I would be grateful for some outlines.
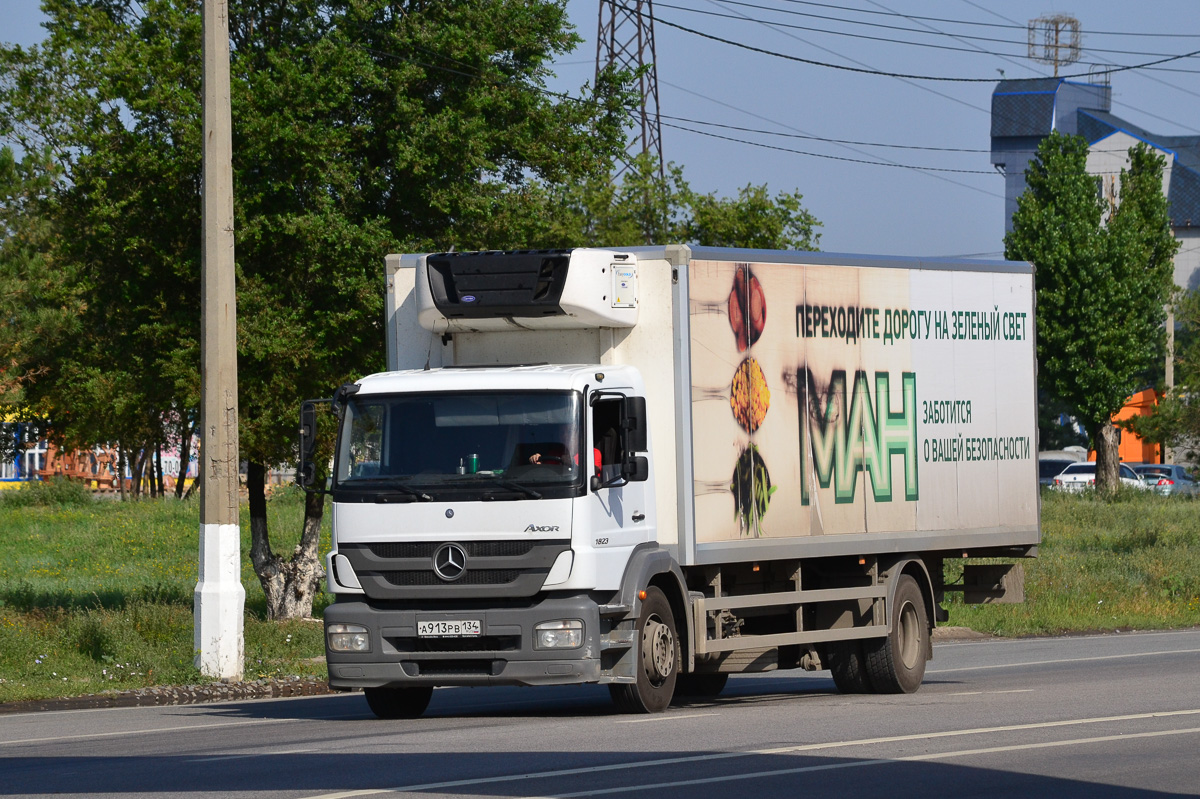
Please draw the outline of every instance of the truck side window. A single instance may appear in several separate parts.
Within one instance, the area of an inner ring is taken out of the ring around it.
[[[593,447],[600,453],[601,478],[605,480],[618,474],[624,454],[621,450],[620,423],[621,405],[620,398],[598,400],[592,407],[593,421]]]

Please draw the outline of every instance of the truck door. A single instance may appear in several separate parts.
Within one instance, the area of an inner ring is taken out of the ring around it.
[[[590,412],[592,478],[589,487],[587,522],[591,528],[591,541],[602,561],[608,559],[600,553],[609,553],[622,564],[630,549],[638,543],[655,540],[655,521],[648,505],[647,481],[643,480],[629,480],[621,468],[633,453],[628,450],[629,441],[625,419],[625,396],[607,390],[591,403]]]

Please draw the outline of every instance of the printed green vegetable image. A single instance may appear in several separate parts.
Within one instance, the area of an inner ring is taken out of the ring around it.
[[[741,534],[760,538],[764,533],[762,526],[762,518],[767,510],[771,497],[778,488],[771,485],[769,474],[756,446],[751,443],[747,448],[743,449],[737,460],[730,487],[735,496],[735,516],[739,521]]]

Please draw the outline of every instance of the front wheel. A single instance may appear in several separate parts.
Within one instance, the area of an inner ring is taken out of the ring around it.
[[[619,711],[630,713],[650,713],[661,712],[669,706],[674,692],[681,661],[681,648],[670,603],[660,589],[654,586],[647,588],[637,622],[637,676],[635,684],[614,684],[609,686],[611,695]]]
[[[431,701],[433,686],[416,687],[382,688],[365,688],[364,693],[369,707],[379,719],[407,719],[416,718],[422,715]]]
[[[875,690],[880,693],[911,693],[916,691],[922,682],[929,650],[930,627],[924,597],[916,580],[911,575],[900,575],[890,611],[890,631],[886,638],[872,640],[864,643],[866,671]]]

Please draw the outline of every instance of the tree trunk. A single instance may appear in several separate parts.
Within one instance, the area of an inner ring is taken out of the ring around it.
[[[318,544],[323,511],[323,494],[306,494],[305,515],[301,539],[288,561],[271,551],[266,511],[266,466],[250,460],[247,473],[251,535],[251,561],[266,596],[268,620],[311,617],[314,597],[325,574],[318,558]]]
[[[157,494],[160,499],[165,497],[165,490],[163,469],[162,460],[162,447],[161,442],[157,442],[155,446],[155,467],[157,487]]]
[[[1120,485],[1119,474],[1119,448],[1118,431],[1116,427],[1110,423],[1106,422],[1091,432],[1096,454],[1096,480],[1095,487],[1097,492],[1103,495],[1113,495]]]
[[[156,473],[156,464],[155,457],[157,450],[157,444],[151,449],[148,445],[146,457],[146,473],[147,477],[146,482],[148,495],[153,499],[159,497]]]
[[[122,444],[118,441],[117,448],[118,455],[117,474],[117,479],[119,488],[120,500],[126,501],[126,494],[124,478],[125,466],[125,452]]]
[[[193,427],[187,414],[182,414],[180,434],[181,436],[179,449],[180,455],[180,465],[175,486],[175,499],[182,499],[186,480],[186,476],[190,462],[191,446],[193,435]]]
[[[196,492],[200,489],[203,477],[203,471],[198,469],[198,474],[189,487],[183,497],[184,500],[190,500],[194,492]]]
[[[142,471],[144,466],[145,456],[145,451],[143,447],[138,452],[133,462],[131,469],[131,494],[136,498],[140,498],[142,489]]]

